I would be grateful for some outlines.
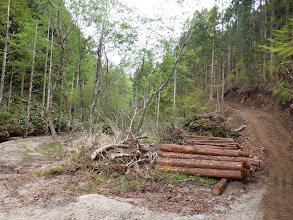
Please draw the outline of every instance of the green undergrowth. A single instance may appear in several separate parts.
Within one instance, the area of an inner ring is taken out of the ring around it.
[[[86,183],[79,182],[73,185],[78,189],[84,193],[102,192],[106,191],[108,193],[118,195],[122,193],[134,193],[138,191],[143,192],[148,192],[152,193],[161,192],[171,186],[181,187],[185,186],[192,187],[209,187],[218,181],[217,179],[211,178],[199,177],[176,173],[168,173],[154,170],[142,171],[134,173],[128,174],[123,173],[118,171],[113,170],[108,172],[92,173],[87,176]],[[86,188],[89,191],[85,191]],[[82,188],[79,186],[83,186]]]
[[[183,123],[183,128],[188,131],[191,132],[196,133],[199,135],[205,136],[209,136],[229,138],[236,138],[240,135],[236,132],[231,130],[225,123],[225,122],[224,118],[218,116],[210,115],[203,115],[205,116],[199,115],[195,115],[190,118],[185,120]]]

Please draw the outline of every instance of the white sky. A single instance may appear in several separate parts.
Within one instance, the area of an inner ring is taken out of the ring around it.
[[[143,17],[153,18],[157,18],[162,17],[164,22],[166,26],[162,29],[162,27],[156,27],[156,23],[151,24],[153,31],[147,30],[147,27],[139,27],[138,32],[138,48],[147,47],[148,50],[156,40],[155,34],[160,34],[167,39],[171,38],[175,39],[179,38],[182,32],[182,28],[184,23],[188,18],[192,18],[192,16],[196,10],[200,11],[205,8],[210,9],[216,4],[216,1],[220,1],[218,5],[220,9],[222,0],[122,0],[120,1],[124,3],[130,7],[134,8],[135,14],[139,15]],[[114,63],[118,64],[120,60],[118,54],[112,54],[111,59]],[[182,4],[178,4],[178,1],[182,1]],[[146,46],[146,41],[148,41],[148,46]],[[230,0],[223,0],[228,1]],[[159,54],[156,55],[160,56]]]

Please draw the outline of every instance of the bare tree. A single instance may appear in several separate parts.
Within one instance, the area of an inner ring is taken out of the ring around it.
[[[35,37],[33,51],[33,57],[31,73],[29,87],[29,92],[27,100],[27,113],[26,117],[25,130],[24,137],[27,137],[29,124],[31,101],[32,92],[33,82],[33,78],[35,70],[35,64],[36,46],[37,37],[38,25],[38,19],[36,22]]]
[[[137,129],[136,133],[139,133],[141,129],[142,125],[144,121],[146,112],[153,98],[154,97],[163,89],[164,89],[174,72],[178,62],[185,47],[189,41],[191,37],[195,27],[198,22],[195,22],[190,31],[186,41],[185,42],[181,48],[173,66],[173,67],[168,76],[162,83],[157,90],[153,92],[145,103],[144,108],[139,111],[142,112]]]
[[[90,130],[92,131],[93,126],[94,122],[94,111],[97,103],[98,95],[100,91],[100,87],[99,89],[100,83],[100,79],[102,64],[102,50],[103,40],[103,36],[102,34],[99,40],[99,44],[97,50],[97,63],[96,78],[95,82],[94,87],[93,101],[90,110]]]
[[[46,94],[46,89],[47,77],[48,61],[48,44],[46,48],[46,53],[45,68],[44,76],[43,89],[43,93],[42,108],[42,112],[41,114],[43,119],[44,111],[45,104]],[[47,37],[47,41],[49,41],[50,33],[50,20],[49,18],[48,26]]]

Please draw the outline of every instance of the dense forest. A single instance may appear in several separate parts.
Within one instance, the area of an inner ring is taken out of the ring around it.
[[[164,128],[172,122],[177,123],[196,113],[215,112],[223,112],[224,96],[226,90],[236,86],[240,88],[256,84],[263,85],[275,95],[277,102],[293,99],[293,72],[292,68],[293,44],[293,2],[288,0],[233,0],[222,11],[216,6],[209,10],[195,11],[192,19],[188,19],[184,24],[181,36],[177,39],[168,35],[162,36],[153,29],[156,24],[163,28],[164,24],[160,18],[148,18],[135,15],[135,11],[117,0],[90,0],[86,1],[76,0],[0,0],[0,66],[1,70],[0,93],[0,137],[51,134],[55,137],[61,132],[78,131],[85,129],[92,132],[98,129],[107,129],[110,124],[123,130],[125,124],[135,134],[147,130],[159,135]],[[145,37],[145,44],[141,47],[140,34],[141,29],[145,29],[149,35]],[[177,3],[184,4],[184,0]]]

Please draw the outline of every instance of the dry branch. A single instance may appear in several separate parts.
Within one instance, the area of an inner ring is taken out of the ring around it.
[[[103,146],[95,150],[91,155],[91,159],[94,160],[96,159],[98,155],[112,148],[119,148],[117,147],[124,148],[129,148],[129,145],[123,144],[109,144],[104,146]]]

